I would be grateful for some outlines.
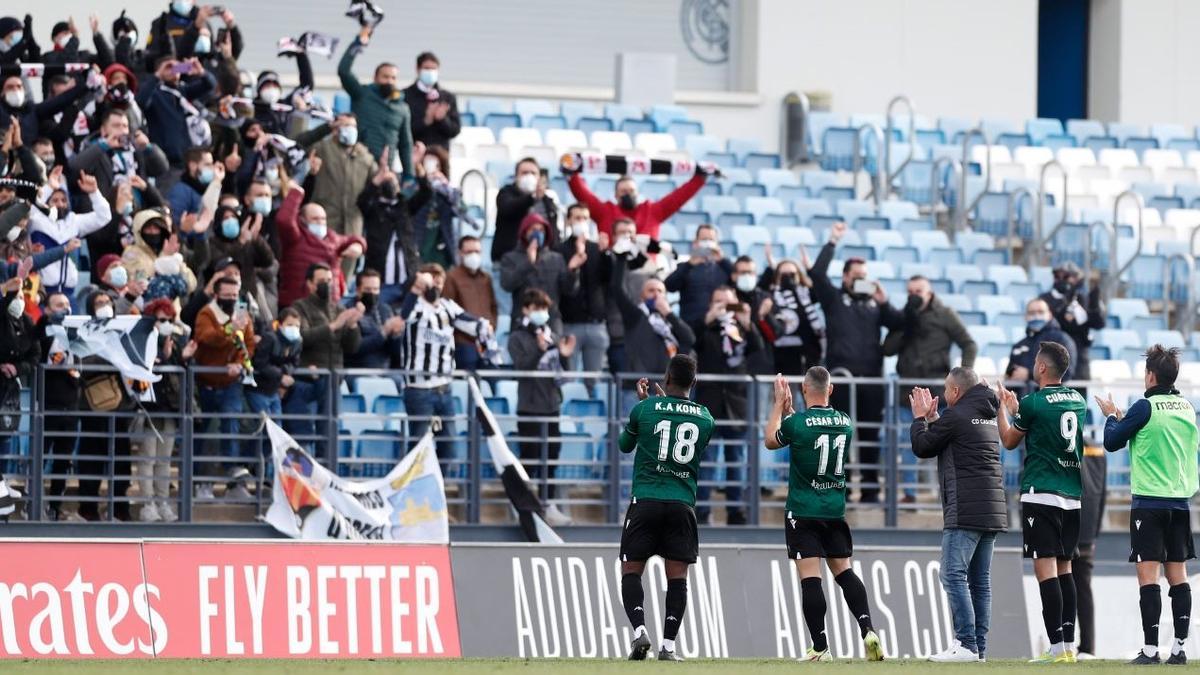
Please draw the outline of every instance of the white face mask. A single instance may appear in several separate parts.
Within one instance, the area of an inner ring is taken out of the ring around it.
[[[55,39],[55,43],[60,49],[65,49],[71,39],[71,35],[69,33],[61,36],[56,40]]]
[[[320,239],[324,239],[327,235],[328,229],[327,225],[323,223],[307,223],[306,226],[313,235]]]
[[[169,337],[173,335],[175,331],[173,324],[169,321],[165,320],[157,323],[158,334],[163,337]]]
[[[481,266],[482,261],[482,257],[481,253],[474,252],[463,255],[463,266],[473,272],[478,270]]]
[[[114,311],[112,305],[105,305],[96,309],[94,316],[99,319],[111,319],[114,315]]]
[[[612,247],[613,252],[620,254],[625,254],[634,251],[636,247],[632,238],[627,236],[619,236]]]
[[[756,285],[756,279],[754,274],[743,274],[738,276],[736,284],[738,290],[744,293],[748,293],[754,289]]]
[[[586,240],[590,237],[591,229],[590,221],[581,221],[572,225],[572,235]]]
[[[423,162],[423,167],[427,175],[431,175],[440,172],[440,163],[438,159],[434,157],[426,157]]]
[[[279,88],[271,86],[263,88],[260,93],[261,99],[268,104],[274,104],[280,99],[281,93]]]
[[[4,100],[10,107],[17,108],[22,107],[25,102],[25,93],[23,89],[19,89],[15,90],[7,91],[4,94]]]
[[[25,308],[25,303],[22,296],[18,296],[9,303],[8,312],[13,319],[18,319],[23,315]]]
[[[518,188],[523,192],[528,193],[532,193],[536,190],[538,183],[538,175],[535,173],[528,173],[520,175],[516,182]]]

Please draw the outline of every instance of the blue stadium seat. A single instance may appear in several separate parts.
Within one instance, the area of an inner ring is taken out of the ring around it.
[[[669,133],[668,129],[671,123],[688,121],[688,114],[685,108],[681,106],[669,104],[655,104],[650,107],[646,117],[654,123],[658,131]]]
[[[845,127],[849,125],[848,117],[843,114],[824,111],[813,111],[807,114],[806,122],[807,142],[810,153],[820,155],[823,151],[823,140],[825,130],[832,127]]]
[[[711,153],[722,152],[723,144],[719,139],[713,136],[696,134],[687,136],[684,141],[683,147],[693,158],[700,159]]]
[[[569,128],[566,118],[560,115],[534,115],[525,126],[544,132],[551,129],[565,129]]]
[[[583,117],[594,118],[601,117],[600,112],[593,103],[574,101],[563,101],[560,105],[560,113],[567,121],[568,128],[577,128],[578,121]]]
[[[938,127],[943,133],[945,138],[945,142],[951,144],[956,144],[961,142],[959,135],[976,125],[973,121],[964,118],[942,117],[938,121]]]
[[[1108,133],[1102,122],[1096,120],[1084,119],[1069,119],[1066,125],[1066,133],[1074,137],[1079,147],[1084,147],[1090,139],[1108,137]]]
[[[757,181],[765,187],[767,196],[780,196],[775,194],[780,188],[785,186],[798,188],[800,186],[799,177],[793,172],[787,169],[771,168],[764,168],[757,171]],[[786,198],[784,195],[779,197]]]
[[[736,157],[733,153],[723,152],[709,152],[700,158],[702,161],[711,162],[724,169],[736,166]]]
[[[971,262],[976,265],[985,268],[994,265],[1001,265],[1008,264],[1008,256],[1007,251],[996,249],[991,250],[977,250],[972,256]]]
[[[676,120],[667,125],[666,132],[675,137],[678,146],[683,147],[687,137],[691,135],[703,135],[703,126],[701,122],[692,120]]]
[[[988,280],[967,280],[958,289],[960,293],[968,296],[974,298],[984,295],[998,295],[998,290],[995,282]]]
[[[483,120],[490,114],[497,113],[509,113],[513,110],[510,105],[499,99],[483,97],[473,97],[467,100],[466,105],[467,111],[473,113],[476,119]]]
[[[556,117],[560,115],[558,105],[548,100],[540,99],[516,99],[513,103],[512,111],[521,117],[521,126],[527,127],[532,126],[531,122],[535,116]]]
[[[854,229],[859,231],[872,230],[884,230],[889,228],[891,223],[887,218],[877,215],[866,215],[859,216],[852,221],[851,226]]]
[[[941,230],[927,230],[925,231],[916,231],[909,234],[909,244],[921,251],[923,259],[927,259],[933,248],[950,248],[950,243],[947,234]]]
[[[809,226],[809,220],[813,217],[819,215],[833,215],[834,212],[833,207],[827,200],[815,198],[793,200],[791,204],[792,212],[796,214],[800,219],[802,225]]]
[[[784,248],[784,255],[789,258],[798,257],[798,251],[800,246],[811,247],[815,247],[817,242],[816,233],[812,230],[805,227],[780,230],[775,233],[775,241]]]
[[[614,131],[614,125],[611,119],[604,117],[579,117],[575,123],[575,128],[590,136],[590,134],[596,131]]]
[[[363,396],[363,413],[367,410],[373,410],[375,399],[380,396],[395,396],[399,393],[395,381],[389,377],[363,376],[353,377],[351,388],[354,393]]]
[[[799,216],[792,213],[768,213],[763,218],[760,223],[770,229],[775,230],[779,230],[787,228],[797,228],[801,226]]]
[[[810,198],[812,194],[809,188],[803,186],[781,185],[775,191],[773,195],[782,200],[785,204],[789,204],[798,199],[805,199]]]
[[[618,129],[631,135],[631,137],[638,133],[653,133],[657,131],[656,127],[652,121],[644,119],[625,119],[618,125]]]
[[[826,200],[831,204],[835,204],[840,201],[854,200],[855,196],[853,187],[839,187],[831,186],[822,188],[818,193],[818,197]]]
[[[360,414],[365,413],[367,409],[366,404],[366,398],[361,394],[351,394],[343,393],[341,396],[339,412],[344,413],[355,413]]]
[[[1146,299],[1162,299],[1164,292],[1165,258],[1158,255],[1138,255],[1133,261],[1128,273],[1128,277],[1131,297]]]
[[[397,432],[403,432],[406,415],[406,409],[403,395],[380,395],[375,398],[371,410],[372,414],[387,418],[384,424],[385,429]]]
[[[754,215],[755,223],[762,224],[768,214],[785,214],[789,213],[782,201],[774,197],[758,196],[751,196],[743,199],[744,210]]]
[[[483,119],[483,125],[491,130],[498,138],[502,129],[510,127],[521,127],[521,122],[520,117],[513,113],[489,113]]]
[[[901,220],[908,218],[919,218],[920,214],[917,204],[910,201],[890,200],[881,203],[879,207],[879,214],[884,217],[888,218],[892,223],[891,227],[896,228]]]
[[[962,251],[958,248],[948,247],[939,247],[930,250],[927,257],[928,262],[943,266],[953,264],[962,264],[964,260]]]
[[[782,161],[779,155],[775,153],[751,152],[744,156],[741,163],[744,167],[753,171],[758,171],[768,169],[778,169],[782,166]]]
[[[855,154],[855,147],[859,133],[857,129],[845,127],[833,127],[825,130],[822,139],[822,151],[820,157],[820,167],[827,171],[850,171],[854,169],[858,159]]]
[[[644,113],[641,107],[633,104],[625,104],[613,102],[604,103],[604,115],[611,120],[615,127],[627,120],[641,120],[645,118]]]
[[[1061,121],[1057,119],[1043,118],[1037,118],[1026,121],[1025,130],[1029,136],[1032,145],[1038,146],[1042,146],[1046,137],[1054,135],[1063,135],[1065,132]]]
[[[366,477],[381,477],[386,475],[400,458],[400,438],[395,432],[379,430],[367,430],[362,433],[355,443],[355,457],[365,463],[355,467],[359,476]]]
[[[906,218],[901,220],[898,224],[893,223],[893,229],[895,229],[908,238],[915,232],[927,231],[933,229],[933,225],[931,221],[931,217],[922,217],[918,218]]]
[[[906,264],[918,263],[920,258],[920,253],[914,248],[910,246],[892,246],[883,249],[880,259],[898,266]]]
[[[723,228],[728,227],[742,225],[753,225],[755,221],[753,215],[747,212],[741,211],[736,212],[727,212],[719,214],[716,219],[716,225]]]
[[[1066,134],[1049,135],[1044,138],[1041,145],[1056,151],[1061,148],[1073,148],[1078,146],[1077,142],[1074,137]]]

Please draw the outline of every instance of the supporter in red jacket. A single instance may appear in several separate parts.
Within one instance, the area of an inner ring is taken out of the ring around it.
[[[698,169],[696,175],[687,182],[658,201],[645,200],[639,203],[636,182],[630,176],[621,176],[615,187],[614,201],[602,201],[592,193],[579,173],[571,174],[568,180],[569,188],[576,199],[587,206],[603,240],[611,242],[613,222],[621,218],[629,218],[636,223],[638,234],[646,234],[656,241],[659,237],[660,225],[678,211],[703,188],[708,174],[704,169]]]
[[[293,181],[275,217],[283,252],[280,261],[279,307],[284,308],[308,294],[305,284],[305,277],[309,266],[315,263],[325,263],[334,271],[333,300],[340,299],[346,292],[346,281],[338,258],[357,258],[365,253],[366,243],[362,237],[341,235],[328,228],[325,211],[319,204],[311,203],[301,206],[305,191]]]

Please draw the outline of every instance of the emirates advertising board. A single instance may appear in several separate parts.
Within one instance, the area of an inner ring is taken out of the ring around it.
[[[0,658],[448,658],[472,656],[623,658],[631,635],[620,600],[620,574],[616,545],[463,544],[443,545],[213,541],[9,540],[0,546]],[[810,645],[801,611],[799,578],[779,546],[705,546],[689,575],[689,603],[677,644],[684,657],[797,657]],[[922,658],[948,647],[953,633],[946,599],[940,585],[937,548],[859,548],[854,565],[867,586],[875,624],[890,658]],[[1018,551],[997,548],[992,573],[993,610],[989,657],[1028,657],[1031,645]],[[861,657],[861,640],[836,584],[827,576],[827,634],[835,657]],[[645,576],[647,621],[653,635],[662,621],[665,576],[660,561],[653,560]]]

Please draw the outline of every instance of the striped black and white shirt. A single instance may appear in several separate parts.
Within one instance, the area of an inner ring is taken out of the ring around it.
[[[409,387],[422,388],[432,388],[449,385],[455,365],[455,351],[454,330],[458,329],[470,335],[478,336],[488,322],[467,312],[454,301],[440,297],[435,303],[430,303],[423,298],[416,298],[409,310],[407,301],[402,308],[405,321],[405,369],[414,373],[407,377]]]

